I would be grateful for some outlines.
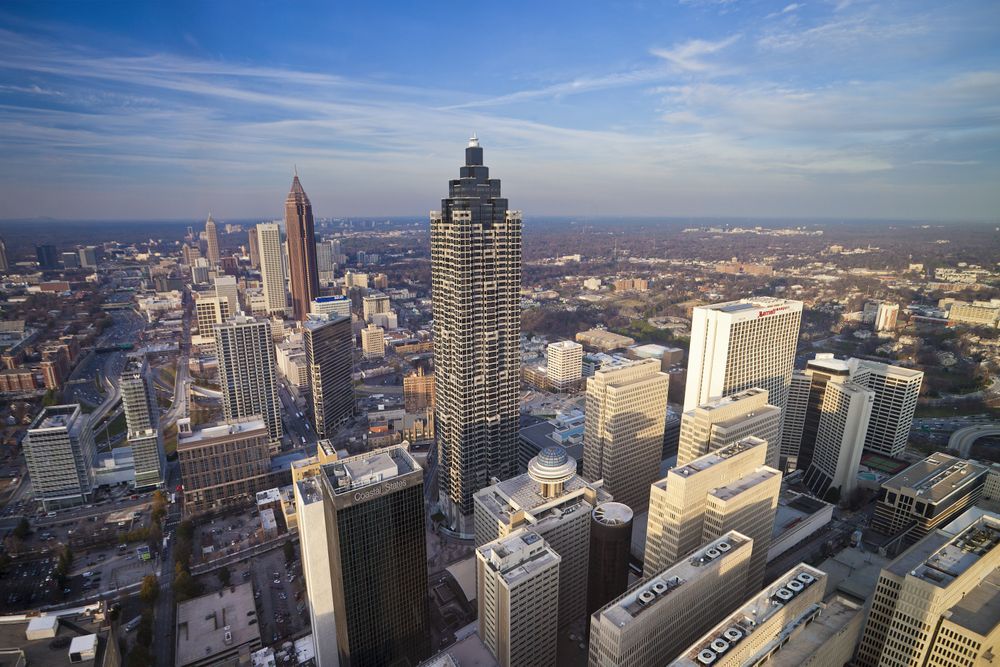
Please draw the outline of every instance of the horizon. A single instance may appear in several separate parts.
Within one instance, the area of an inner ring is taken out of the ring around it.
[[[4,219],[127,220],[199,219],[209,211],[231,211],[231,219],[253,219],[256,211],[279,210],[296,165],[316,209],[336,218],[365,216],[373,201],[391,217],[434,208],[457,173],[468,136],[481,136],[491,176],[500,179],[512,207],[533,215],[712,218],[990,221],[1000,207],[1000,5],[981,0],[955,4],[835,1],[764,3],[735,0],[684,0],[662,4],[509,6],[499,22],[490,7],[333,7],[311,2],[278,7],[230,2],[173,4],[9,3],[0,8],[0,142],[7,158],[0,169]]]

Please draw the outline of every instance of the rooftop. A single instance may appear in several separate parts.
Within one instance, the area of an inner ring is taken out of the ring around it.
[[[956,624],[982,636],[989,635],[1000,622],[1000,570],[994,570],[974,588],[965,594],[959,602],[949,610],[949,620]]]
[[[249,623],[257,617],[246,612],[255,610],[253,584],[248,582],[180,603],[177,607],[177,632],[176,665],[185,665],[209,657],[245,644],[260,643],[259,625]]]
[[[838,595],[825,602],[821,613],[804,626],[791,640],[786,642],[777,653],[773,653],[768,664],[774,667],[800,667],[810,657],[816,654],[830,639],[844,630],[858,615],[863,613],[863,606]]]
[[[734,443],[704,455],[683,466],[674,468],[669,472],[686,478],[709,469],[727,460],[756,447],[767,447],[767,442],[757,437],[750,436]]]
[[[695,310],[719,311],[727,314],[748,316],[757,312],[756,318],[787,310],[792,311],[801,311],[803,302],[792,300],[769,297],[759,297],[751,299],[745,299],[708,305],[698,306]]]
[[[929,502],[937,502],[945,498],[960,488],[987,474],[989,468],[976,463],[941,453],[935,453],[910,467],[883,483],[883,488],[891,490],[913,490],[916,495]]]
[[[582,503],[585,489],[595,486],[576,474],[564,482],[562,494],[556,498],[547,498],[540,493],[541,487],[539,482],[525,473],[490,486],[476,494],[481,506],[489,510],[496,519],[509,522],[512,514],[517,511],[524,511],[532,515],[539,521],[546,517],[548,511],[558,508],[558,513],[565,514],[572,505]],[[610,495],[598,487],[597,494],[598,502],[610,499]],[[585,509],[590,510],[590,504]]]
[[[1000,543],[1000,522],[994,517],[984,516],[969,527],[948,541],[933,552],[920,564],[910,572],[911,575],[944,589],[988,553],[992,552]]]
[[[332,462],[322,467],[332,486],[334,493],[339,495],[356,489],[393,479],[421,469],[404,446],[393,446]]]
[[[266,425],[262,418],[252,417],[251,418],[239,419],[196,428],[189,434],[179,433],[178,438],[178,448],[191,447],[211,440],[236,437],[246,437],[257,434],[256,432],[262,430],[266,436],[267,430]]]
[[[772,468],[766,467],[760,467],[752,473],[744,476],[731,484],[713,489],[709,495],[723,501],[727,501],[738,496],[743,493],[754,488],[767,481],[776,477],[780,477],[780,472]]]
[[[560,556],[536,533],[522,529],[482,546],[477,549],[487,567],[498,573],[508,586],[513,586],[556,563],[561,561]]]
[[[0,623],[0,666],[14,665],[18,664],[7,651],[20,649],[24,654],[28,665],[40,665],[53,666],[77,664],[69,660],[69,649],[73,640],[100,632],[97,624],[89,614],[83,613],[83,609],[74,609],[60,617],[71,622],[75,627],[65,623],[57,623],[54,628],[55,635],[37,639],[27,639],[26,632],[29,624],[28,620]],[[102,665],[107,639],[107,632],[98,634],[97,660],[87,660],[82,664]],[[53,648],[49,645],[56,639],[70,642],[59,648]],[[55,611],[42,618],[53,619],[61,611]],[[8,617],[8,621],[16,617]]]
[[[754,398],[763,394],[766,401],[768,390],[761,388],[753,388],[713,400],[698,406],[700,410],[711,411],[730,406],[741,401]]]
[[[79,404],[71,404],[69,405],[62,405],[45,407],[37,416],[29,428],[30,430],[50,428],[67,428],[80,412],[80,408]]]

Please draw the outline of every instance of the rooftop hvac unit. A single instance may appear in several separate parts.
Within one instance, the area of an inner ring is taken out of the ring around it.
[[[655,596],[653,592],[647,590],[640,594],[638,600],[640,604],[647,604],[654,600]]]
[[[706,551],[706,556],[710,559],[714,559],[720,556],[721,554],[719,550],[715,548],[711,548]]]
[[[652,589],[656,594],[660,594],[664,593],[667,589],[666,583],[662,582],[657,582],[653,584]]]
[[[791,580],[786,583],[786,587],[790,590],[796,593],[801,592],[804,588],[803,584],[796,580]]]
[[[727,542],[720,542],[716,547],[720,552],[725,553],[731,550],[732,546]]]
[[[743,632],[737,628],[733,627],[729,627],[724,633],[724,637],[731,642],[735,642],[739,640],[743,637]]]
[[[812,583],[816,580],[814,576],[806,572],[801,572],[803,573],[798,574],[796,578],[802,583],[807,585]]]
[[[712,651],[708,649],[703,649],[705,650],[700,651],[697,658],[700,663],[704,665],[709,665],[715,662],[717,658],[716,654]]]
[[[710,646],[712,650],[719,654],[723,653],[729,649],[729,643],[725,640],[721,638],[716,638],[718,639],[713,640]]]
[[[784,601],[789,601],[795,597],[794,593],[785,588],[781,588],[776,591],[775,596]]]

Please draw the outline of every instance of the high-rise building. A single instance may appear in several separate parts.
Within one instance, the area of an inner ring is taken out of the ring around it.
[[[46,511],[82,504],[90,499],[94,486],[94,459],[96,452],[95,444],[88,416],[83,413],[79,404],[44,407],[31,423],[22,442],[23,451],[31,483],[34,500],[41,502]]]
[[[159,410],[149,366],[144,356],[131,358],[121,376],[119,385],[126,422],[127,443],[132,449],[135,468],[135,488],[141,488],[156,486],[162,486],[165,480],[166,464],[161,432],[159,428]]]
[[[215,325],[215,336],[224,418],[228,421],[255,416],[261,417],[267,425],[270,438],[271,449],[275,452],[280,449],[283,433],[277,389],[274,349],[271,338],[271,328],[269,322],[242,315],[237,315],[220,325]]]
[[[520,528],[526,528],[538,533],[561,558],[559,592],[559,625],[564,626],[583,617],[586,611],[590,524],[590,514],[598,503],[610,500],[610,496],[596,484],[589,483],[576,474],[576,462],[562,447],[552,446],[544,449],[528,463],[528,472],[500,482],[479,491],[474,497],[475,540],[478,547],[510,534]]]
[[[373,315],[391,312],[390,298],[384,294],[374,293],[363,297],[362,305],[363,309],[362,313],[366,322],[373,322]]]
[[[202,257],[199,247],[196,245],[183,244],[182,249],[182,253],[183,263],[189,266],[193,265],[196,259]]]
[[[646,359],[598,371],[587,382],[584,439],[584,478],[594,481],[604,479],[604,487],[617,501],[627,505],[637,512],[644,511],[648,503],[650,486],[658,476],[664,434],[669,376],[660,371],[660,361],[653,359]]]
[[[314,427],[318,436],[329,438],[336,432],[337,427],[348,421],[354,414],[354,393],[352,375],[354,341],[350,317],[312,316],[303,323],[303,345],[309,372],[309,381]]]
[[[216,296],[225,299],[228,304],[228,313],[235,314],[242,311],[239,298],[239,291],[236,278],[230,275],[215,276],[214,283]]]
[[[558,391],[563,391],[578,387],[582,378],[583,345],[569,340],[552,343],[547,346],[546,375],[550,387]]]
[[[478,547],[476,551],[478,619],[479,636],[494,655],[500,667],[518,667],[523,665],[554,667],[556,663],[558,609],[560,600],[559,587],[561,557],[537,532],[521,529],[511,534]]]
[[[883,483],[881,487],[871,525],[874,530],[886,536],[892,536],[906,530],[905,542],[912,544],[938,527],[942,526],[978,501],[982,493],[989,469],[984,465],[938,452],[911,466]]]
[[[220,253],[217,230],[216,224],[210,213],[205,224],[206,252],[207,259],[213,267],[218,266],[220,259]]]
[[[298,321],[304,321],[308,314],[311,301],[319,296],[319,275],[317,265],[316,246],[312,206],[296,174],[285,203],[285,225],[288,247],[290,285],[294,318]]]
[[[861,606],[836,597],[827,604],[823,603],[827,574],[804,563],[796,566],[760,591],[755,593],[734,612],[726,617],[669,663],[670,667],[741,667],[745,665],[776,664],[784,666],[801,665],[840,667],[849,662],[860,631],[863,617]],[[818,639],[823,649],[819,662],[801,659],[809,655],[816,655]],[[824,617],[835,613],[839,616],[830,624]]]
[[[230,310],[228,299],[218,296],[204,296],[198,295],[194,302],[195,310],[195,316],[198,327],[199,337],[210,339],[215,337],[214,325],[225,323],[235,312]]]
[[[248,251],[250,263],[252,269],[259,269],[261,264],[260,259],[260,255],[258,235],[256,226],[251,226],[248,231]]]
[[[345,296],[321,296],[312,301],[310,307],[310,313],[320,315],[344,316],[351,317],[351,301],[349,297]]]
[[[905,450],[923,378],[923,371],[866,360],[858,362],[858,368],[852,379],[859,384],[874,392],[875,396],[865,440],[865,449],[895,457],[899,456]]]
[[[767,389],[770,404],[784,410],[793,369],[803,304],[799,301],[771,298],[754,298],[693,308],[693,315],[684,408],[685,412],[714,399],[756,387]]]
[[[754,388],[706,403],[684,413],[681,420],[677,462],[680,467],[699,457],[749,436],[760,438],[767,442],[766,464],[777,469],[779,462],[779,439],[781,431],[781,410],[776,406],[769,404],[767,389]]]
[[[98,264],[98,252],[96,246],[81,246],[78,251],[80,266],[84,268],[97,268]]]
[[[275,223],[261,223],[256,226],[261,266],[260,265],[265,300],[267,304],[267,313],[282,315],[287,314],[288,306],[284,272],[284,255],[280,235],[280,227]]]
[[[369,324],[361,331],[362,347],[363,356],[367,360],[382,359],[385,355],[385,342],[383,330],[378,326],[374,324]]]
[[[259,491],[269,488],[270,450],[270,436],[265,422],[257,416],[245,419],[228,420],[191,429],[189,419],[178,420],[178,437],[177,452],[183,485],[185,514],[190,515],[247,503]]]
[[[884,303],[879,303],[874,324],[875,331],[879,332],[886,331],[891,331],[895,329],[898,317],[899,308],[899,304],[893,303]]]
[[[0,273],[7,273],[9,270],[9,261],[7,255],[6,246],[4,240],[0,237]]]
[[[449,198],[442,200],[442,210],[431,214],[431,239],[435,369],[437,400],[435,417],[439,454],[440,505],[452,528],[470,534],[474,493],[490,484],[491,478],[506,479],[517,473],[517,432],[519,415],[520,341],[521,213],[508,210],[507,200],[501,196],[500,179],[491,179],[477,138],[470,139],[460,177],[449,182]]]
[[[80,267],[79,255],[75,251],[66,251],[61,253],[61,262],[64,269],[75,269]]]
[[[334,276],[335,261],[333,253],[333,247],[331,241],[318,241],[315,246],[316,250],[317,270],[320,282],[329,282],[333,280]]]
[[[433,412],[435,401],[434,376],[432,373],[425,373],[423,367],[418,367],[417,371],[403,377],[404,408],[407,412],[417,413],[423,410]]]
[[[39,268],[44,269],[53,269],[58,268],[59,256],[56,246],[49,244],[36,245],[36,258]]]
[[[612,600],[625,592],[628,584],[629,574],[631,537],[634,514],[628,506],[617,502],[610,501],[599,504],[591,513],[590,540],[587,585],[587,613],[588,617]]]
[[[956,535],[937,530],[929,534],[882,570],[874,590],[864,630],[854,663],[862,667],[909,667],[915,665],[941,667],[975,666],[993,664],[1000,641],[1000,516],[986,513]]]
[[[430,653],[427,613],[427,566],[423,503],[423,471],[404,446],[395,446],[321,465],[319,473],[296,481],[294,487],[303,565],[318,667],[341,664],[353,667],[417,664]]]
[[[667,477],[650,486],[650,501],[644,561],[644,573],[655,573],[678,562],[701,544],[730,530],[736,530],[752,538],[754,542],[747,582],[754,593],[761,583],[771,538],[781,482],[781,473],[765,465],[767,443],[759,438],[749,437],[668,471]]]
[[[832,502],[847,498],[857,487],[857,474],[875,393],[852,382],[829,382],[824,390],[810,464],[805,473],[804,482],[816,496]]]
[[[753,545],[752,539],[734,530],[701,546],[675,565],[661,571],[651,573],[639,584],[592,615],[589,648],[589,667],[643,667],[664,663],[707,631],[745,599],[747,570]]]

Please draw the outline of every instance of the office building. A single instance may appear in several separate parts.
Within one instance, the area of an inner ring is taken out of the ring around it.
[[[899,308],[899,304],[893,303],[879,302],[875,314],[873,322],[875,332],[891,331],[895,329],[898,317]]]
[[[506,479],[517,473],[517,430],[519,417],[520,343],[521,213],[508,210],[507,200],[501,196],[500,179],[491,179],[477,138],[470,139],[459,178],[449,182],[449,198],[443,199],[441,211],[431,213],[431,238],[435,373],[437,398],[435,420],[439,451],[440,506],[452,528],[464,534],[470,534],[474,493],[490,484],[491,478]]]
[[[226,322],[235,312],[230,310],[229,301],[224,297],[205,295],[198,295],[194,302],[196,319],[198,327],[199,336],[206,339],[215,339],[215,326]]]
[[[644,573],[655,573],[678,562],[700,545],[730,530],[736,530],[754,539],[753,553],[749,563],[749,586],[760,586],[772,534],[781,481],[781,473],[765,465],[767,443],[759,438],[749,437],[667,471],[667,476],[650,487],[649,512],[644,560]]]
[[[284,254],[280,236],[280,229],[277,223],[263,223],[256,226],[260,258],[260,267],[267,314],[283,315],[287,313],[288,307],[286,288],[285,283]]]
[[[340,664],[361,667],[418,663],[430,653],[427,613],[427,567],[423,503],[423,471],[404,446],[395,446],[323,464],[318,474],[298,480],[294,485],[303,565],[318,667]]]
[[[923,377],[922,371],[871,361],[861,360],[853,378],[855,382],[875,392],[874,400],[865,441],[865,449],[894,457],[900,456],[905,449],[917,402]]]
[[[599,351],[610,352],[614,350],[630,347],[636,343],[635,339],[608,331],[602,328],[594,328],[589,330],[577,333],[575,337],[576,341],[582,344]]]
[[[375,324],[369,324],[361,331],[362,347],[363,357],[367,360],[374,360],[383,358],[385,355],[385,341],[383,329]]]
[[[303,323],[303,343],[308,370],[313,422],[316,433],[321,437],[328,438],[334,435],[338,427],[350,420],[354,412],[354,391],[352,378],[354,341],[350,317],[312,316]]]
[[[215,267],[219,265],[220,253],[217,230],[216,224],[210,213],[205,224],[204,232],[206,241],[206,256],[211,265]]]
[[[527,472],[482,489],[474,497],[475,544],[481,546],[523,528],[538,533],[561,558],[559,593],[559,625],[563,626],[583,617],[586,611],[588,566],[591,513],[598,503],[610,500],[610,496],[596,484],[589,483],[576,474],[576,461],[561,447],[553,446],[543,449],[529,464]]]
[[[61,262],[64,269],[75,269],[80,267],[78,252],[71,251],[61,252]]]
[[[754,594],[735,611],[724,618],[707,633],[681,652],[669,665],[673,667],[742,667],[746,665],[821,665],[840,667],[849,662],[860,631],[863,617],[860,606],[836,597],[827,604],[823,603],[827,574],[803,563],[791,569],[761,591]],[[825,645],[819,662],[802,660],[816,653],[818,639]],[[846,635],[835,639],[830,629]],[[832,625],[823,621],[835,614]]]
[[[548,383],[551,388],[557,391],[563,391],[578,388],[582,379],[583,346],[573,341],[561,341],[547,345],[546,374]]]
[[[333,254],[333,249],[331,241],[320,241],[315,244],[317,265],[317,271],[320,282],[328,282],[332,281],[334,276],[335,260]]]
[[[91,268],[96,269],[98,265],[98,249],[94,246],[83,246],[78,249],[79,259],[79,263],[82,268]]]
[[[479,636],[495,657],[501,667],[518,667],[523,665],[554,667],[556,663],[558,609],[560,600],[559,587],[560,556],[537,532],[522,529],[476,548],[477,595]]]
[[[1000,300],[995,299],[989,301],[979,300],[970,303],[962,302],[956,302],[951,305],[948,315],[949,326],[962,325],[989,327],[996,327],[1000,318]]]
[[[194,260],[194,265],[191,266],[191,283],[196,286],[209,284],[211,270],[207,259],[201,258],[199,257]]]
[[[826,388],[829,383],[844,383],[850,381],[857,367],[857,361],[853,359],[845,360],[835,359],[833,354],[816,354],[814,359],[808,361],[804,371],[794,371],[792,378],[785,413],[781,447],[782,469],[808,469],[811,464],[824,402]]]
[[[825,387],[809,464],[804,477],[804,483],[818,497],[834,503],[847,500],[857,487],[857,475],[874,399],[874,393],[852,382],[829,382]]]
[[[0,273],[7,273],[9,270],[9,259],[8,261],[6,246],[4,240],[0,237]]]
[[[768,390],[769,403],[784,410],[793,369],[803,304],[799,301],[761,297],[693,308],[690,346],[684,408],[685,412],[714,399],[757,387]]]
[[[246,610],[255,608],[254,584],[246,582],[223,588],[219,591],[181,602],[177,605],[176,626],[175,667],[214,667],[242,665],[250,665],[249,656],[262,647],[261,628],[255,615],[247,615]],[[157,637],[157,643],[167,638]]]
[[[382,294],[374,293],[363,297],[362,303],[363,311],[363,316],[366,322],[373,322],[373,315],[380,314],[389,313],[391,309],[389,297]]]
[[[46,511],[82,504],[90,500],[94,485],[94,459],[96,452],[95,444],[88,417],[82,412],[79,404],[44,407],[31,423],[22,442],[23,452],[32,486],[33,498],[41,503]]]
[[[257,416],[249,418],[229,420],[192,429],[188,419],[179,420],[177,452],[182,477],[185,513],[189,515],[244,504],[255,498],[257,492],[269,488],[270,436],[265,422]]]
[[[214,283],[216,296],[223,299],[227,302],[229,314],[235,314],[242,311],[239,298],[239,290],[235,276],[227,275],[215,276]]]
[[[267,425],[272,452],[276,452],[280,449],[283,433],[277,389],[275,355],[271,339],[271,328],[269,322],[238,314],[222,325],[214,325],[224,420],[228,421],[255,416],[261,417]]]
[[[416,413],[426,410],[433,414],[435,401],[434,378],[433,373],[425,373],[421,365],[416,372],[403,376],[403,385],[404,407],[407,413]]]
[[[310,303],[319,296],[319,279],[312,207],[296,173],[285,203],[285,228],[287,237],[288,267],[293,314],[296,321],[304,321],[309,313]]]
[[[587,583],[587,613],[588,617],[609,602],[625,592],[628,586],[630,558],[630,548],[633,523],[633,512],[628,506],[617,502],[609,501],[599,504],[591,513],[590,538]]]
[[[908,667],[914,665],[941,667],[977,666],[994,663],[1000,641],[1000,516],[986,513],[956,535],[937,530],[929,534],[881,570],[854,663],[862,667]]]
[[[663,664],[701,636],[745,599],[747,570],[753,545],[752,539],[734,530],[701,546],[672,567],[650,574],[640,583],[590,616],[589,667],[642,667]]]
[[[779,464],[779,439],[781,432],[781,409],[769,403],[767,389],[753,388],[703,404],[683,414],[680,425],[677,462],[679,466],[749,436],[760,438],[767,442],[766,464],[777,468]]]
[[[351,301],[349,297],[345,296],[322,296],[313,300],[310,305],[310,313],[320,315],[344,316],[351,317]]]
[[[260,269],[260,256],[258,235],[256,226],[251,226],[248,231],[248,252],[251,268],[255,270]]]
[[[905,530],[907,535],[904,541],[911,544],[946,523],[977,502],[982,494],[989,470],[987,466],[941,453],[935,453],[922,460],[882,484],[871,525],[874,530],[886,536],[893,536]]]
[[[166,465],[161,432],[159,428],[159,410],[149,366],[144,356],[131,358],[120,379],[119,385],[126,422],[126,431],[127,443],[132,449],[135,468],[135,488],[161,487],[165,481]]]
[[[59,256],[56,246],[49,244],[43,244],[35,246],[36,254],[36,260],[39,268],[45,270],[58,268]]]
[[[627,505],[637,512],[644,511],[648,503],[650,485],[658,476],[665,424],[669,376],[660,371],[660,363],[652,358],[598,371],[587,382],[584,439],[584,478],[593,481],[603,479],[605,489],[618,501]]]

